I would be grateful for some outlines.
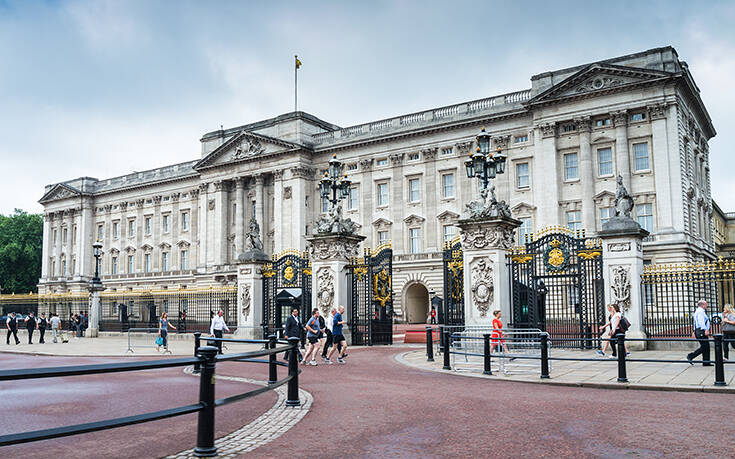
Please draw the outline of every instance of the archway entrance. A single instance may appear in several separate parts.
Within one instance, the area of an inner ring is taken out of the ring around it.
[[[426,323],[429,312],[430,306],[429,294],[427,288],[423,285],[419,283],[414,283],[407,288],[405,295],[406,319],[409,324]]]

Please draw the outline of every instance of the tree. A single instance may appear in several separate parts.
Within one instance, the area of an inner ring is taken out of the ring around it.
[[[37,284],[41,274],[43,230],[43,217],[39,214],[31,214],[16,208],[13,214],[6,216],[0,214],[0,287],[3,293],[28,293],[37,290]]]

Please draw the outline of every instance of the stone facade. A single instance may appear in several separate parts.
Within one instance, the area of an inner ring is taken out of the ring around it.
[[[343,205],[345,216],[354,220],[371,248],[388,239],[393,242],[395,309],[405,315],[403,286],[419,282],[442,297],[441,244],[454,236],[465,204],[477,196],[478,184],[466,177],[463,161],[476,148],[475,137],[483,124],[493,138],[493,148],[500,147],[508,154],[506,173],[494,180],[498,199],[507,201],[515,218],[522,222],[515,238],[548,225],[570,225],[596,234],[613,205],[617,174],[621,175],[636,204],[637,218],[652,234],[642,243],[645,261],[682,262],[714,257],[708,140],[716,133],[687,66],[670,46],[584,65],[532,76],[530,89],[343,128],[298,111],[247,125],[206,133],[201,139],[202,157],[198,160],[104,180],[81,178],[47,186],[41,202],[45,207],[42,277],[39,282],[40,292],[84,289],[94,271],[91,243],[98,238],[103,242],[102,278],[108,288],[118,289],[237,282],[236,256],[242,252],[247,225],[253,215],[260,224],[265,253],[275,253],[285,249],[304,250],[323,209],[317,183],[333,153],[343,162],[355,190]]]

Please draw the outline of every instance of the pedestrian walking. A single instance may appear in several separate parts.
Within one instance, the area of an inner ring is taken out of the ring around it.
[[[492,342],[490,353],[494,352],[498,347],[502,347],[503,354],[510,354],[510,353],[504,339],[502,339],[503,334],[502,331],[503,324],[501,319],[502,317],[502,312],[499,310],[494,310],[492,314],[494,317],[492,321],[492,332],[491,334]],[[510,360],[515,360],[515,357],[511,357]]]
[[[608,339],[604,340],[603,348],[597,351],[597,354],[604,357],[608,347],[611,347],[612,351],[612,357],[617,357],[617,346],[615,346],[615,342],[613,330],[613,322],[616,313],[615,309],[612,304],[608,304],[606,307],[608,314],[608,320],[605,324],[600,327],[601,332],[609,327]]]
[[[323,346],[322,351],[322,358],[326,360],[328,351],[333,343],[333,335],[332,331],[334,314],[336,314],[336,309],[332,308],[329,313],[325,321],[325,328],[326,340]]]
[[[341,343],[342,345],[338,353],[338,363],[342,364],[346,363],[343,359],[347,348],[347,344],[343,332],[343,326],[348,323],[343,320],[344,306],[340,305],[337,312],[333,318],[333,325],[332,329],[333,337],[333,345],[327,356],[326,360],[327,364],[332,364],[331,357],[337,350]]]
[[[160,346],[164,346],[164,352],[170,352],[168,349],[167,342],[168,328],[171,327],[171,329],[176,330],[176,327],[169,323],[167,314],[168,313],[164,312],[159,319],[158,336],[160,339],[160,345],[158,338],[156,341],[156,349],[158,353]]]
[[[86,334],[86,329],[88,328],[89,322],[89,317],[87,312],[86,310],[80,318],[82,321],[82,328],[81,335],[83,338]]]
[[[79,314],[75,314],[74,317],[74,326],[75,332],[76,334],[75,339],[77,339],[82,336],[83,321],[82,320]]]
[[[731,304],[726,304],[723,310],[722,323],[723,321],[722,329],[723,333],[724,359],[729,361],[729,346],[732,346],[735,350],[735,312]]]
[[[687,361],[692,365],[694,364],[693,359],[701,354],[703,359],[703,366],[711,366],[710,357],[710,346],[709,342],[710,330],[710,320],[706,313],[706,309],[709,304],[704,300],[699,300],[698,305],[694,314],[693,323],[694,332],[691,335],[699,341],[699,348],[687,355]]]
[[[319,341],[319,345],[321,350],[322,358],[324,355],[324,351],[326,344],[326,322],[321,312],[318,316],[319,326],[319,333],[318,337]]]
[[[284,335],[286,339],[293,337],[301,338],[301,335],[303,327],[299,317],[299,308],[292,308],[291,315],[287,318],[286,323],[284,330]],[[300,352],[297,346],[296,351],[298,355],[298,360],[302,362],[302,357]],[[289,351],[287,350],[284,354],[284,359],[288,361],[289,355]]]
[[[53,313],[50,322],[53,339],[53,342],[56,343],[58,342],[58,336],[61,331],[62,324],[61,320],[56,313]]]
[[[223,310],[220,309],[216,315],[212,319],[210,327],[210,335],[222,339],[224,331],[231,332],[227,326],[223,317]],[[219,354],[222,354],[222,342],[217,340],[216,344]]]
[[[6,321],[7,335],[6,342],[9,346],[10,342],[10,337],[12,333],[15,340],[17,346],[20,342],[17,336],[17,322],[15,313],[11,312],[7,317]]]
[[[437,324],[436,317],[437,313],[435,308],[432,304],[430,315],[430,324],[432,325]]]
[[[38,324],[38,328],[40,336],[39,344],[45,344],[44,336],[45,334],[46,329],[48,326],[48,321],[47,321],[45,313],[41,313],[41,317],[37,319]]]
[[[28,334],[28,343],[32,345],[32,337],[33,333],[38,327],[38,325],[34,313],[31,311],[24,321]]]
[[[319,314],[318,308],[314,308],[312,312],[312,316],[307,322],[305,327],[307,332],[307,339],[309,343],[309,347],[306,352],[301,363],[308,364],[313,366],[317,365],[315,358],[320,349],[319,335],[320,331]],[[310,355],[312,359],[309,359]]]

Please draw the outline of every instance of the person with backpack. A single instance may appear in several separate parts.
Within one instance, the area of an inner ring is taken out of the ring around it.
[[[309,343],[309,347],[304,356],[301,364],[316,366],[317,364],[315,359],[320,349],[319,336],[320,332],[319,312],[318,308],[314,308],[312,312],[312,316],[306,324],[307,336]],[[309,362],[309,357],[311,354],[311,359]]]
[[[45,334],[46,329],[48,326],[48,321],[47,321],[45,313],[41,313],[41,317],[38,320],[38,328],[40,335],[39,345],[40,344],[45,344],[44,336]]]
[[[28,338],[29,344],[32,344],[32,337],[33,333],[38,327],[37,321],[33,312],[30,312],[28,316],[24,320],[28,334]]]
[[[620,334],[625,335],[630,326],[630,322],[622,314],[619,304],[616,303],[608,305],[608,309],[612,314],[610,321],[601,327],[600,330],[602,330],[609,325],[610,329],[610,338],[609,343],[613,345],[613,357],[616,357],[616,349],[617,343],[613,344],[615,337]],[[604,356],[604,352],[608,343],[607,341],[602,351],[598,351],[599,355]],[[624,347],[626,352],[626,356],[630,354],[627,348],[627,344],[624,343]]]

